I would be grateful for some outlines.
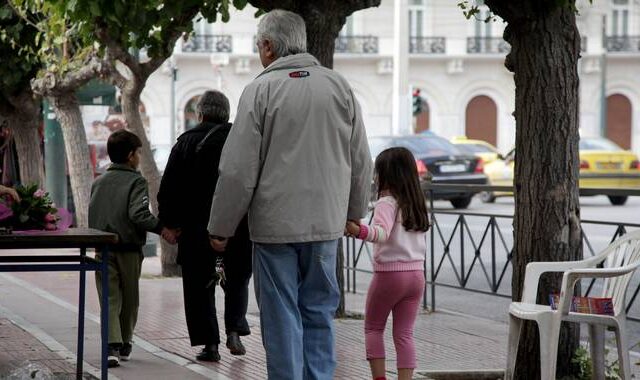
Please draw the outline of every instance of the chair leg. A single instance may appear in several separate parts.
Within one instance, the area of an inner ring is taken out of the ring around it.
[[[540,342],[541,377],[541,380],[554,380],[556,377],[557,355],[560,326],[561,320],[555,316],[547,316],[549,317],[539,319],[538,323]]]
[[[507,360],[507,364],[505,376],[505,380],[512,380],[515,369],[519,342],[522,328],[523,322],[522,320],[510,314],[509,333],[508,341]]]
[[[592,380],[605,380],[605,367],[604,363],[605,359],[605,354],[604,350],[605,344],[605,328],[603,325],[589,324],[590,349],[591,357],[593,365]]]
[[[616,337],[617,346],[620,368],[622,379],[627,380],[631,379],[631,371],[630,364],[629,347],[626,335],[626,316],[623,315],[617,320]]]

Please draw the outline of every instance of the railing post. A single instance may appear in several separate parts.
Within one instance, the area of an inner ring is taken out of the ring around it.
[[[497,292],[496,273],[496,252],[495,235],[496,221],[495,217],[490,217],[491,231],[491,249],[492,259],[491,263],[492,267],[492,284],[493,292]]]
[[[466,222],[463,214],[462,213],[459,217],[460,227],[460,253],[461,273],[460,271],[461,279],[461,284],[463,287],[466,285],[465,272],[465,261],[464,256],[465,252],[464,247],[464,227]]]
[[[436,294],[435,263],[435,230],[437,222],[434,217],[435,215],[433,203],[433,190],[429,190],[430,197],[429,195],[431,219],[432,224],[430,229],[431,245],[431,295],[431,311],[435,313],[436,307]],[[425,276],[426,278],[426,271]]]

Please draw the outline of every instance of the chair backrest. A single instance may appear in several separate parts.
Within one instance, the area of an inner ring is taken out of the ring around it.
[[[625,234],[613,242],[598,256],[603,258],[602,264],[606,268],[618,268],[633,265],[637,265],[640,261],[640,230]],[[630,280],[634,273],[632,270],[630,273],[615,277],[605,278],[603,285],[601,297],[613,297],[614,309],[614,314],[618,315],[625,309],[625,296]]]

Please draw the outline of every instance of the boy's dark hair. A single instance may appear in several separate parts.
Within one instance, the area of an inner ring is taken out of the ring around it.
[[[130,153],[135,151],[142,146],[140,138],[136,135],[123,129],[113,132],[109,137],[107,143],[107,151],[111,162],[120,164],[128,162],[128,157]]]
[[[411,152],[408,149],[400,147],[393,147],[385,150],[377,156],[375,163],[375,171],[377,175],[378,187],[378,197],[383,190],[388,190],[396,200],[402,216],[402,224],[407,231],[427,231],[430,227],[425,196],[421,189],[415,159]]]

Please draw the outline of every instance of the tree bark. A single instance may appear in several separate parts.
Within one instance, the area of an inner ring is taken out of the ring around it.
[[[515,107],[516,131],[515,199],[513,272],[512,291],[514,300],[521,300],[526,264],[533,261],[563,261],[582,259],[582,249],[578,185],[579,169],[578,148],[579,106],[577,64],[580,48],[580,37],[576,26],[574,10],[567,6],[530,12],[518,20],[509,20],[504,36],[512,48],[506,60],[506,67],[514,72],[516,95]],[[515,379],[540,379],[538,330],[533,323],[526,323],[521,337]],[[579,342],[579,324],[564,324],[560,334],[557,376],[561,377],[572,373],[571,359]],[[557,274],[542,277],[538,291],[538,303],[547,304],[549,294],[559,292],[561,277]]]
[[[25,113],[19,118],[14,118],[9,124],[15,138],[21,182],[26,185],[31,184],[37,184],[39,188],[44,188],[45,179],[43,157],[41,146],[41,140],[38,129],[40,124],[40,113],[36,111],[36,114]]]
[[[21,182],[24,184],[37,184],[40,188],[44,188],[45,178],[44,171],[43,156],[40,144],[41,140],[38,131],[41,121],[40,104],[41,98],[33,94],[30,87],[26,87],[18,95],[6,97],[10,104],[4,111],[6,119],[15,139],[18,156],[18,160]]]
[[[88,227],[88,210],[91,186],[93,179],[93,172],[90,161],[90,155],[85,131],[83,123],[79,104],[74,92],[64,94],[59,94],[55,97],[51,97],[50,101],[54,108],[61,125],[65,144],[65,148],[75,208],[75,214],[78,227]]]
[[[320,9],[313,7],[309,7],[303,11],[302,16],[305,21],[307,36],[307,48],[308,52],[317,58],[322,65],[329,68],[333,68],[333,59],[335,48],[335,41],[338,36],[341,29],[346,21],[346,15],[338,13],[329,15],[327,9]],[[326,21],[331,19],[331,23]]]

